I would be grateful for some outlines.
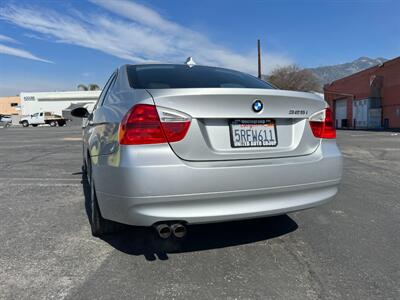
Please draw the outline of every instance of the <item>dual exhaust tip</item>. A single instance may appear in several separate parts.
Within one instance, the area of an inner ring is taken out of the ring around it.
[[[175,223],[171,225],[166,224],[162,223],[164,224],[158,224],[154,226],[158,234],[162,239],[166,239],[170,237],[173,234],[175,237],[180,238],[184,237],[186,235],[187,231],[186,227],[183,224],[179,223]]]

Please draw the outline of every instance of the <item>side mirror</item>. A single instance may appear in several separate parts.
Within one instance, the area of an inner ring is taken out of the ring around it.
[[[89,115],[89,113],[87,109],[83,107],[78,107],[76,108],[71,111],[71,115],[78,118],[87,118]]]

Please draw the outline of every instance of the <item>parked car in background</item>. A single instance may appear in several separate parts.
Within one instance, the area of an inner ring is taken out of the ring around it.
[[[10,115],[0,115],[0,126],[7,127],[9,127],[11,125],[12,121],[12,119]]]
[[[283,214],[316,206],[327,202],[337,193],[342,171],[342,157],[335,140],[336,134],[331,111],[322,98],[310,93],[279,90],[253,76],[228,69],[193,65],[148,64],[144,65],[124,65],[114,72],[106,84],[91,114],[82,106],[71,111],[73,116],[89,118],[83,132],[83,162],[91,188],[90,221],[93,234],[97,236],[111,232],[115,227],[113,221],[131,225],[154,226],[161,238],[167,238],[172,234],[179,238],[186,234],[186,224],[238,220]]]
[[[19,122],[23,127],[27,127],[30,125],[34,127],[41,125],[47,124],[53,127],[57,126],[63,126],[66,124],[67,120],[61,116],[54,114],[50,112],[39,112],[32,115],[24,117],[21,118]]]

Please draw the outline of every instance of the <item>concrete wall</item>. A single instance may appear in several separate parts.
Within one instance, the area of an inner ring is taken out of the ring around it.
[[[18,106],[20,106],[20,97],[18,96],[8,96],[6,97],[0,97],[0,114],[5,115],[19,115],[21,110],[17,109],[19,107],[11,106],[11,104],[16,103],[17,103]]]

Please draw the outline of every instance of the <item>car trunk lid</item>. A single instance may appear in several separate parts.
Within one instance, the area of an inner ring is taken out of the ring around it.
[[[250,159],[259,159],[307,155],[315,151],[319,144],[320,140],[314,137],[308,123],[308,117],[314,113],[323,109],[327,106],[323,99],[316,95],[311,93],[296,92],[268,89],[213,88],[189,88],[185,89],[148,89],[157,107],[171,109],[185,113],[193,118],[188,132],[183,140],[170,143],[171,148],[181,159],[193,161]],[[234,147],[231,124],[241,124],[242,120],[252,124],[259,122],[268,122],[270,126],[275,126],[275,137],[277,142],[272,143],[267,147]],[[258,113],[253,110],[253,103],[257,100],[261,101],[263,109]]]

